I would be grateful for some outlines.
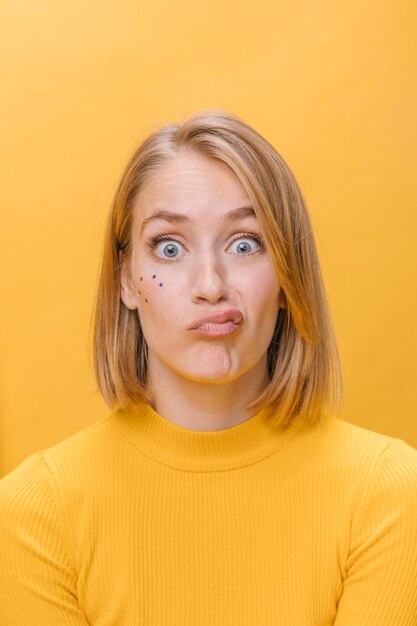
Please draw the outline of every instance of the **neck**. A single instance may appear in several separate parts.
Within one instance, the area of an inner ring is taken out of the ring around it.
[[[152,407],[155,411],[173,423],[186,429],[198,431],[214,431],[228,429],[245,421],[254,415],[254,411],[246,411],[245,406],[259,396],[269,382],[266,357],[262,359],[250,370],[235,380],[223,383],[205,383],[188,379],[178,374],[152,354],[149,359],[148,368],[148,386],[153,398]]]

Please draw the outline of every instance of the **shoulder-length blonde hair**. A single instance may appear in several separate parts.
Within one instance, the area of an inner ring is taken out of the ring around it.
[[[269,142],[236,116],[217,110],[199,112],[183,122],[167,125],[152,133],[136,150],[126,166],[114,196],[106,233],[94,318],[94,361],[98,386],[108,405],[113,408],[130,408],[141,401],[151,403],[152,399],[147,388],[147,347],[137,311],[129,310],[121,301],[120,273],[122,260],[130,261],[131,244],[132,206],[144,180],[167,160],[186,150],[220,161],[228,166],[238,178],[247,192],[263,231],[266,247],[273,261],[279,283],[285,295],[286,307],[279,309],[274,334],[268,349],[267,360],[270,383],[247,408],[255,412],[265,405],[279,413],[281,424],[286,425],[296,414],[313,424],[319,421],[325,410],[339,409],[342,395],[342,380],[340,362],[333,328],[329,316],[317,252],[306,204],[296,180],[285,161]]]

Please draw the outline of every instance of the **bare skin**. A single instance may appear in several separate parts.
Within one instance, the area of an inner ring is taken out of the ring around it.
[[[224,164],[196,155],[187,153],[174,158],[160,167],[145,183],[135,200],[132,233],[132,258],[122,273],[122,301],[129,308],[138,312],[148,348],[148,384],[153,396],[153,408],[171,422],[189,430],[210,431],[228,429],[253,416],[244,409],[245,404],[256,398],[268,383],[267,364],[267,350],[272,338],[279,307],[286,305],[270,258],[262,242],[263,233],[256,217],[252,215],[241,216],[233,221],[224,219],[227,213],[242,207],[252,207],[246,191],[238,179]],[[209,314],[231,308],[240,310],[243,320],[236,332],[222,337],[193,334],[188,328],[193,321]],[[162,210],[184,214],[189,220],[177,224],[161,218],[143,224],[145,219]],[[157,242],[150,240],[162,235],[164,239]]]

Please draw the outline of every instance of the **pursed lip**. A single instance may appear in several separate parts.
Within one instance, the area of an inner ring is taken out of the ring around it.
[[[226,310],[218,312],[215,312],[204,317],[194,321],[188,328],[188,330],[192,330],[200,327],[202,324],[210,322],[215,323],[225,323],[231,321],[236,324],[241,324],[243,320],[242,313],[237,309],[231,308]]]

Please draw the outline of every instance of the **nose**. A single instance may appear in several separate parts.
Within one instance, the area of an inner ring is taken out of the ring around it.
[[[226,281],[226,270],[219,259],[214,254],[206,254],[203,258],[195,259],[192,275],[192,284],[191,288],[193,302],[199,302],[204,300],[212,304],[227,298],[228,292]]]

